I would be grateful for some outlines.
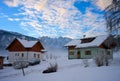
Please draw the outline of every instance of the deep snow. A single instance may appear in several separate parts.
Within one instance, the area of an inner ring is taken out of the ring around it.
[[[56,60],[54,59],[50,60],[50,59],[46,61],[42,61],[39,65],[32,66],[28,66],[30,67],[23,69],[25,70],[25,74],[27,75],[23,76],[22,74],[22,71],[20,70],[16,70],[11,67],[4,67],[4,69],[2,70],[0,70],[0,81],[120,81],[120,54],[119,54],[120,52],[119,52],[115,54],[114,55],[114,59],[112,60],[111,61],[109,66],[107,66],[97,67],[92,59],[88,60],[89,65],[90,66],[85,68],[82,60],[78,59],[69,60],[68,61],[67,56],[62,56],[56,59]],[[54,62],[58,63],[58,71],[54,73],[44,74],[41,72],[49,66],[49,63],[53,63]]]

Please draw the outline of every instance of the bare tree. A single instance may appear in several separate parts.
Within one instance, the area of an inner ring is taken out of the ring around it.
[[[110,35],[111,33],[114,37],[115,35],[115,40],[117,44],[117,47],[120,47],[120,43],[118,42],[120,38],[120,0],[113,0],[111,4],[105,9],[105,17],[106,21],[107,29]]]
[[[26,60],[25,62],[22,58],[17,59],[16,61],[14,61],[13,65],[14,69],[21,69],[22,71],[23,76],[25,76],[25,73],[24,68],[26,68],[30,65],[29,64]]]

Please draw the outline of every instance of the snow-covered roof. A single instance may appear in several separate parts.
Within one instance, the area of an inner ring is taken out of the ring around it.
[[[0,55],[0,58],[4,58],[4,56]]]
[[[81,40],[73,40],[66,44],[65,46],[76,46],[76,48],[80,48],[91,47],[97,47],[101,45],[108,37],[108,35],[102,35],[95,37],[95,39],[93,41],[85,43],[82,43]]]
[[[29,48],[34,46],[32,45],[34,45],[39,41],[30,41],[22,39],[18,39],[17,37],[17,39],[24,47]]]
[[[73,40],[67,43],[65,46],[77,46],[75,45],[80,44],[81,40],[75,39],[77,40]]]
[[[102,36],[97,36],[92,42],[86,43],[81,43],[76,45],[76,48],[78,48],[91,47],[100,46],[108,37],[108,35],[100,35]]]

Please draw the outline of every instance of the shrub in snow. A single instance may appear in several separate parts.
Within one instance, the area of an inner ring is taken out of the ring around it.
[[[95,62],[98,67],[105,65],[108,66],[109,64],[109,62],[107,56],[103,54],[99,54],[94,57]]]
[[[109,65],[109,60],[107,56],[106,55],[104,64],[107,66]]]
[[[88,59],[83,59],[82,62],[83,60],[84,67],[88,67],[89,66],[88,61]]]
[[[50,63],[50,67],[48,67],[45,71],[44,69],[43,73],[48,73],[57,72],[58,66],[58,65],[59,64],[55,63],[56,64]]]
[[[98,54],[100,55],[96,55],[94,58],[95,62],[98,67],[105,65],[104,64],[103,59],[104,61],[104,55],[102,54]]]
[[[46,54],[45,59],[48,60],[52,60],[52,59],[56,60],[57,58],[58,57],[52,54]]]
[[[29,65],[34,66],[32,65],[36,65],[40,63],[40,60],[38,59],[34,60],[30,60],[29,62]]]
[[[29,63],[26,61],[16,61],[13,63],[13,67],[16,69],[20,69],[28,67]]]
[[[4,66],[12,66],[12,64],[10,63],[5,63]]]

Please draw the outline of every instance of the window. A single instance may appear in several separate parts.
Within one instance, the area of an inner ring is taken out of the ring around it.
[[[69,53],[69,55],[74,55],[74,50],[70,50]]]
[[[80,51],[78,51],[77,54],[80,54]]]
[[[38,54],[38,58],[40,58],[40,54]]]
[[[34,52],[34,58],[36,58],[36,54]]]
[[[110,55],[111,54],[110,51],[107,51],[107,55]]]
[[[22,57],[24,57],[24,53],[22,53]]]
[[[68,54],[73,55],[74,55],[74,52],[71,52]]]
[[[15,53],[15,56],[17,56],[17,53]]]
[[[86,50],[88,51],[85,51],[85,55],[91,55],[91,51],[90,50]]]

